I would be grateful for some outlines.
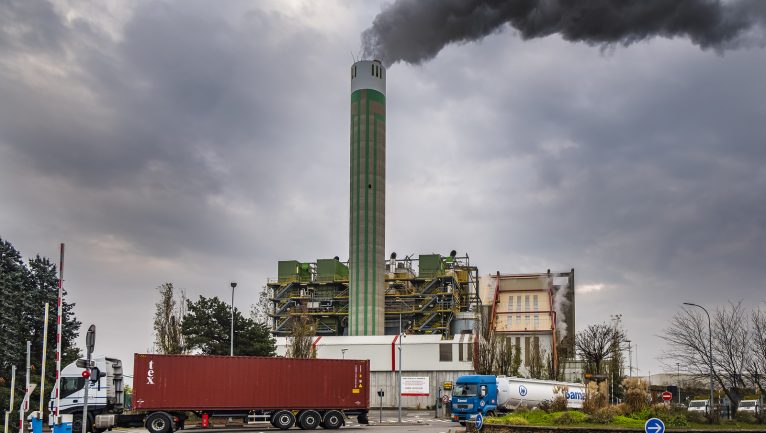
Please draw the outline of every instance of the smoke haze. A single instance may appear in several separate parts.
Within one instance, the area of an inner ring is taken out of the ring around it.
[[[398,0],[376,16],[371,27],[362,33],[363,54],[367,58],[378,58],[388,65],[402,61],[412,64],[418,64],[433,58],[449,43],[464,43],[479,40],[492,33],[501,31],[506,23],[518,31],[523,39],[539,38],[559,33],[566,40],[604,46],[617,44],[626,45],[654,37],[686,37],[701,48],[721,51],[741,46],[747,32],[755,27],[762,30],[766,21],[766,2],[755,0],[735,0],[727,2],[719,0],[594,0],[586,2],[571,0]]]

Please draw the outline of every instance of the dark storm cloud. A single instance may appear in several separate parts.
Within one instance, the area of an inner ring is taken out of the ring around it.
[[[655,0],[601,0],[585,2],[574,0],[520,0],[516,1],[476,0],[398,0],[376,16],[372,25],[362,36],[364,54],[369,58],[379,58],[389,65],[401,61],[416,64],[433,58],[448,44],[479,40],[508,24],[517,30],[525,40],[559,34],[567,41],[580,41],[595,45],[630,44],[653,37],[686,37],[699,47],[722,49],[737,42],[738,38],[755,24],[763,24],[766,17],[766,6],[760,0],[741,0],[729,2],[718,0],[689,0],[677,1]]]

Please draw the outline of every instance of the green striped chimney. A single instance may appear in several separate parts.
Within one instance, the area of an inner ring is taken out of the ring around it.
[[[383,335],[385,318],[385,256],[385,149],[385,78],[386,70],[378,59],[355,62],[351,68],[350,186],[349,299],[349,335]]]

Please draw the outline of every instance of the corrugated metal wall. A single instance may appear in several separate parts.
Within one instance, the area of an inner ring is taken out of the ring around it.
[[[454,382],[460,376],[464,375],[475,374],[473,371],[407,371],[403,372],[403,377],[429,377],[430,396],[426,397],[416,397],[408,396],[402,397],[402,408],[415,409],[419,408],[424,409],[428,406],[433,406],[437,397],[438,388],[442,386],[443,382],[448,381]],[[370,383],[371,388],[370,393],[371,402],[370,400],[371,413],[374,413],[374,408],[380,407],[380,400],[376,392],[382,388],[385,394],[383,398],[383,408],[394,408],[398,407],[397,394],[397,383],[398,379],[397,372],[387,372],[379,371],[377,372],[371,372]]]

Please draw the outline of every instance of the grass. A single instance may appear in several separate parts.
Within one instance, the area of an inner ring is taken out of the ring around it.
[[[583,412],[574,410],[570,411],[548,413],[542,410],[517,411],[497,417],[488,418],[486,422],[490,424],[515,425],[550,426],[565,426],[606,428],[643,429],[646,420],[639,416],[628,416],[616,415],[610,424],[599,424],[591,422],[589,416]],[[689,422],[687,425],[675,427],[669,424],[664,418],[670,418],[659,416],[665,421],[668,430],[675,430],[694,429],[707,430],[736,429],[766,431],[766,424],[754,424],[738,422],[733,420],[725,421],[718,425],[714,425]]]

